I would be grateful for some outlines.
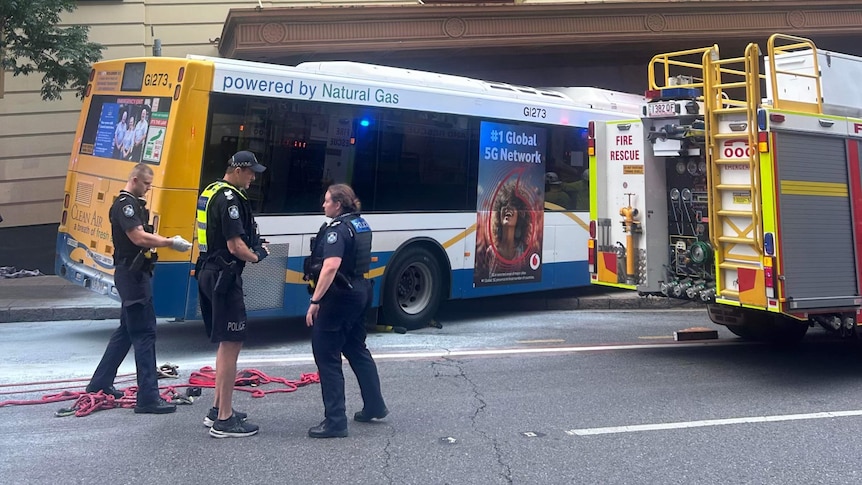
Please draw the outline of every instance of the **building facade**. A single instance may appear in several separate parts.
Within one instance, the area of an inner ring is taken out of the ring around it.
[[[747,42],[764,42],[771,33],[780,32],[814,38],[820,48],[862,55],[862,11],[855,0],[581,0],[574,2],[547,0],[487,0],[482,3],[448,0],[378,1],[360,0],[316,1],[134,0],[80,1],[76,11],[64,17],[64,23],[91,25],[90,39],[107,46],[102,58],[109,59],[152,55],[155,42],[161,41],[161,56],[209,55],[287,64],[316,60],[350,60],[433,71],[532,86],[592,86],[638,93],[646,87],[646,65],[653,54],[718,44],[729,57],[739,55]],[[52,272],[57,225],[61,211],[65,175],[81,103],[70,90],[60,101],[43,102],[39,96],[40,76],[14,77],[5,73],[5,95],[0,101],[0,217],[0,265]]]

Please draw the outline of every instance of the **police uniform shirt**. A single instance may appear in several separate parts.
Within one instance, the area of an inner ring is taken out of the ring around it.
[[[340,218],[336,218],[328,226],[324,232],[322,244],[323,247],[322,256],[324,260],[331,257],[339,257],[346,260],[347,255],[351,254],[348,250],[348,245],[352,243],[351,236],[347,227],[347,221]]]
[[[231,186],[214,195],[208,210],[208,225],[213,225],[213,230],[207,233],[208,247],[208,252],[215,252],[219,250],[227,251],[227,241],[239,235],[248,245],[251,234],[251,209],[246,199],[239,194],[237,189]]]
[[[134,244],[127,235],[127,231],[139,226],[143,226],[148,222],[144,220],[146,216],[143,206],[146,202],[139,199],[129,192],[122,191],[111,207],[109,214],[109,220],[111,221],[114,246],[114,257],[115,261],[134,258],[139,253],[142,248]]]
[[[333,257],[342,257],[342,262],[338,271],[348,277],[353,277],[356,270],[356,232],[370,232],[370,229],[365,221],[358,215],[352,213],[340,216],[333,220],[323,232],[322,249],[322,259]]]

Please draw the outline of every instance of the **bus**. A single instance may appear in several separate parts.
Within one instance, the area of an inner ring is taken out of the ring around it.
[[[538,89],[427,72],[350,62],[313,62],[287,66],[190,55],[187,59],[154,57],[110,60],[93,65],[71,153],[56,248],[56,275],[118,300],[113,278],[113,251],[108,210],[135,163],[149,163],[156,175],[146,200],[156,232],[194,240],[196,202],[201,189],[224,174],[228,157],[240,150],[251,150],[268,169],[247,190],[262,237],[269,241],[270,258],[244,269],[248,317],[301,316],[306,312],[309,296],[302,268],[313,238],[323,222],[322,197],[330,183],[350,183],[362,202],[363,214],[374,231],[371,268],[367,276],[374,281],[373,307],[380,310],[381,323],[413,329],[429,324],[441,301],[585,286],[590,284],[587,265],[588,207],[575,205],[575,193],[565,202],[545,202],[546,179],[574,188],[588,165],[587,121],[631,118],[631,113],[607,91],[590,88]],[[190,254],[161,248],[152,280],[157,317],[192,321],[200,318],[194,269],[197,246]]]

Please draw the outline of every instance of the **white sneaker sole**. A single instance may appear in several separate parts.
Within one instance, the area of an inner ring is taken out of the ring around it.
[[[209,429],[209,435],[215,438],[236,438],[247,437],[252,436],[257,434],[259,430],[251,431],[252,432],[239,433],[219,431],[212,428]]]

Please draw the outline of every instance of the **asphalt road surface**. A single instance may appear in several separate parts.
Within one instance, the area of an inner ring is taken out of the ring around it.
[[[367,341],[377,361],[390,416],[380,423],[351,423],[348,439],[312,440],[305,433],[323,418],[318,385],[256,399],[237,391],[234,407],[249,413],[251,421],[261,426],[260,434],[251,438],[218,440],[209,437],[201,420],[211,404],[212,391],[170,416],[135,415],[128,409],[103,410],[84,417],[54,417],[53,412],[69,403],[1,407],[0,473],[3,483],[219,483],[484,484],[566,484],[861,483],[862,419],[859,343],[835,340],[814,329],[800,346],[780,347],[747,343],[720,329],[718,340],[675,343],[672,332],[694,326],[710,326],[703,311],[573,311],[496,313],[481,304],[446,308],[441,317],[442,329],[429,328],[405,334],[375,333]],[[49,387],[67,386],[80,391],[98,361],[116,321],[3,323],[0,333],[0,399],[39,399]],[[255,321],[238,366],[292,379],[316,370],[311,358],[309,332],[294,321]],[[180,379],[159,381],[164,385],[183,384],[194,370],[214,362],[214,347],[205,340],[200,323],[160,323],[157,361],[179,364]],[[362,406],[355,380],[345,364],[349,416]],[[134,361],[130,355],[120,372],[134,372]],[[46,380],[84,379],[62,384],[45,384]]]

